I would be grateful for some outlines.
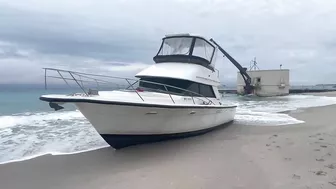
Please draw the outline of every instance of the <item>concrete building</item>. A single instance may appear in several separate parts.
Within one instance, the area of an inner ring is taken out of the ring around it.
[[[247,71],[248,75],[251,77],[252,81],[252,85],[255,86],[254,94],[258,96],[275,96],[288,95],[290,86],[289,81],[289,70],[287,69],[279,69],[275,70],[255,70]],[[237,93],[239,94],[243,94],[244,92],[244,88],[245,84],[243,79],[239,72],[238,71],[237,80]]]

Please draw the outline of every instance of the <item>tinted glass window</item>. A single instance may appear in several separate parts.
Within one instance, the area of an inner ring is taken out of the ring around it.
[[[212,87],[208,85],[200,84],[200,94],[207,97],[215,97],[213,90],[213,89]]]
[[[148,89],[161,90],[165,91],[166,90],[164,86],[163,85],[155,84],[158,83],[164,83],[164,80],[160,78],[148,78],[144,79],[141,79],[140,82],[139,87],[148,88]],[[150,82],[155,82],[153,83]]]
[[[198,94],[200,93],[199,86],[199,84],[197,83],[192,82],[192,83],[187,90],[194,92]],[[194,93],[193,95],[195,95]]]
[[[147,77],[145,78],[141,78],[140,81],[139,87],[148,89],[152,89],[156,91],[160,90],[162,92],[166,92],[167,90],[170,92],[182,95],[191,96],[200,96],[196,94],[200,94],[207,97],[215,97],[211,86],[209,86],[185,80],[167,78],[151,77]],[[160,84],[171,85],[169,86],[165,86]],[[189,90],[185,91],[181,89]],[[187,91],[192,91],[193,93],[189,92]],[[155,83],[150,83],[150,82],[154,82]]]

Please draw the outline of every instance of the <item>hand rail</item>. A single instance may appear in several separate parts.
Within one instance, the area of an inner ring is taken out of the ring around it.
[[[141,99],[143,102],[144,100],[141,96],[137,91],[138,90],[135,90],[133,86],[135,84],[131,84],[128,80],[127,78],[126,80],[132,88],[137,94]]]
[[[216,104],[208,98],[198,93],[181,88],[165,84],[150,81],[128,78],[116,77],[97,74],[90,74],[79,72],[78,72],[67,70],[52,68],[43,68],[45,71],[45,88],[47,88],[47,78],[61,79],[62,80],[70,87],[71,87],[68,81],[73,81],[77,84],[87,97],[91,95],[85,90],[84,83],[95,83],[97,88],[101,87],[100,86],[99,84],[112,84],[120,86],[119,85],[119,84],[105,80],[93,77],[102,77],[108,79],[118,79],[126,81],[128,83],[128,87],[125,88],[125,90],[129,90],[129,88],[136,92],[136,93],[142,101],[146,101],[144,99],[134,87],[135,84],[138,83],[140,84],[139,80],[140,81],[144,83],[149,83],[157,85],[162,86],[164,87],[165,91],[163,91],[159,89],[151,89],[153,88],[149,89],[155,91],[162,93],[162,92],[166,92],[169,96],[173,103],[175,104],[175,100],[173,99],[172,95],[174,92],[168,90],[168,87],[171,88],[177,89],[181,91],[191,95],[192,100],[194,104],[196,104],[194,98],[195,98],[199,99],[208,104]],[[49,76],[47,75],[48,71],[52,71],[56,72],[60,76]],[[63,75],[64,73],[69,74],[70,78]],[[203,99],[201,98],[205,98],[208,102],[207,102]],[[131,83],[130,81],[135,81]],[[82,79],[85,78],[86,80]],[[78,78],[75,77],[80,77]],[[141,87],[144,88],[146,87]],[[179,95],[181,94],[176,94]]]

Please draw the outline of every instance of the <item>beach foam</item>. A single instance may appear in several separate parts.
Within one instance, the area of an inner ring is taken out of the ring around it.
[[[311,95],[288,95],[290,96],[272,97],[263,98],[257,97],[240,97],[231,99],[229,95],[226,99],[224,95],[223,101],[228,100],[238,104],[237,112],[235,118],[235,122],[240,124],[247,125],[273,126],[303,123],[303,121],[294,118],[286,114],[280,112],[292,111],[296,111],[303,108],[315,107],[331,105],[336,104],[336,97],[315,96]]]
[[[241,109],[239,110],[238,108],[235,118],[235,123],[236,123],[244,125],[265,126],[274,126],[285,125],[303,123],[305,122],[292,117],[286,114],[280,113],[259,112],[255,112],[248,110]]]
[[[1,129],[0,130],[0,163],[29,159],[38,156],[48,154],[63,154],[76,153],[94,149],[103,148],[108,146],[95,130],[79,111],[64,111],[62,112],[27,113],[8,116],[0,116]]]
[[[14,114],[10,116],[0,116],[0,128],[11,127],[19,125],[44,125],[49,122],[52,121],[62,120],[85,119],[82,114],[78,111],[65,111],[61,112],[38,112],[40,113],[27,112],[18,114]]]

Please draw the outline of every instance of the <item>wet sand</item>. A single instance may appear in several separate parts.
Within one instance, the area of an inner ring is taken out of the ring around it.
[[[131,147],[118,151],[108,148],[78,154],[55,156],[48,155],[25,161],[0,165],[0,189],[9,189],[82,188],[112,188],[116,189],[143,188],[147,189],[156,188],[181,188],[185,189],[206,188],[235,188],[260,189],[279,188],[283,189],[302,188],[336,188],[336,105],[322,107],[310,108],[299,111],[288,112],[292,116],[306,122],[295,125],[269,127],[261,126],[248,126],[233,124],[228,127],[200,136],[185,139]]]

